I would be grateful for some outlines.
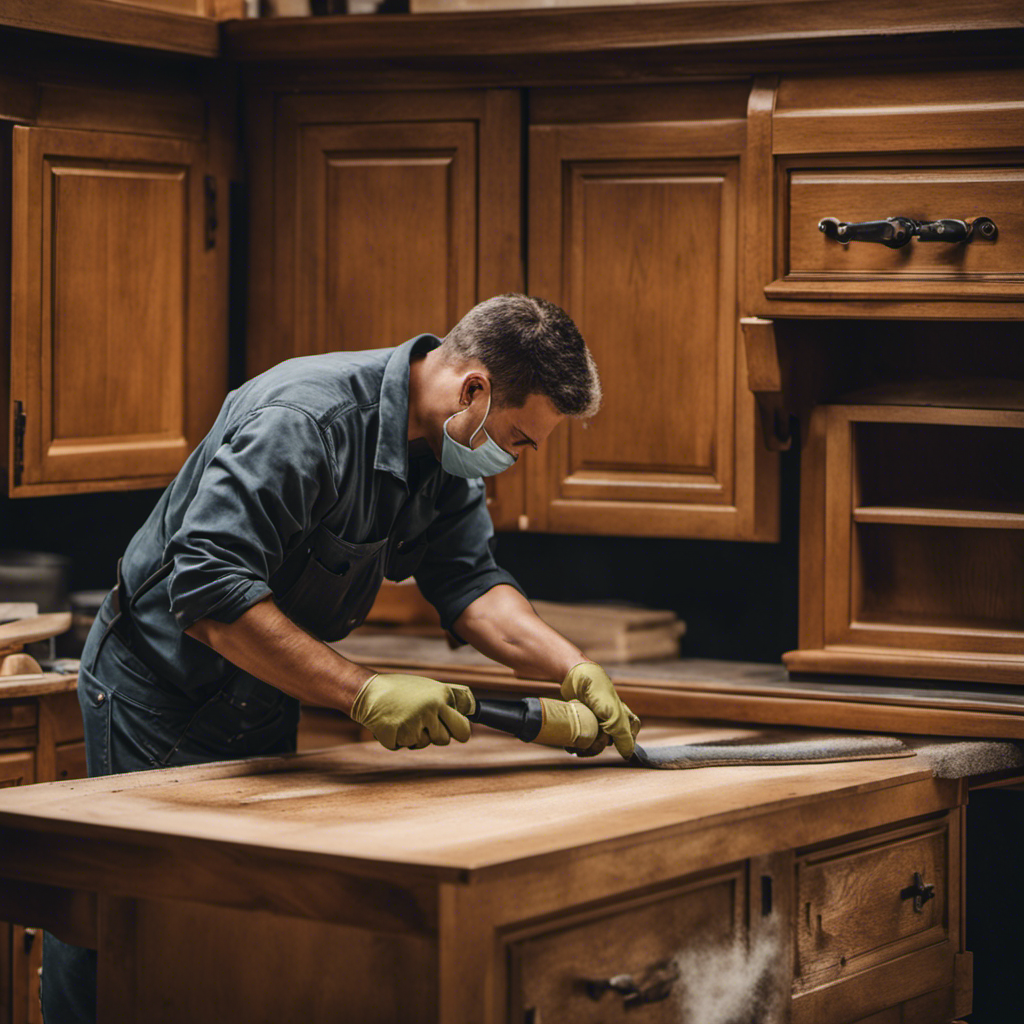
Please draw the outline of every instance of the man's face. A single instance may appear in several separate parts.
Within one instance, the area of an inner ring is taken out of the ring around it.
[[[448,423],[448,431],[452,439],[464,445],[476,448],[485,441],[484,431],[505,451],[517,458],[525,448],[537,449],[565,417],[557,412],[547,396],[535,394],[529,396],[521,408],[500,407],[491,402],[491,411],[487,412],[490,383],[485,376],[473,374],[463,383],[462,400],[468,399],[468,404],[463,405],[463,411]],[[469,441],[483,421],[485,428]]]

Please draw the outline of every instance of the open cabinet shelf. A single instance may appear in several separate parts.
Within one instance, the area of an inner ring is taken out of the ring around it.
[[[1024,473],[1024,411],[1020,408],[971,408],[925,404],[823,405],[813,412],[805,454],[802,514],[800,649],[784,656],[789,670],[1020,684],[1024,678]]]

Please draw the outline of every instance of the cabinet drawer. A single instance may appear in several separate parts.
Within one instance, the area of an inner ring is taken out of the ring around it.
[[[79,779],[87,777],[86,749],[83,741],[58,745],[55,751],[55,780],[74,779]]]
[[[742,934],[745,904],[745,875],[737,870],[603,912],[510,945],[511,1021],[571,1021],[575,1024],[611,1024],[618,1021],[671,1022],[687,1019],[685,1001],[690,954],[717,949],[729,951]],[[628,974],[641,990],[658,979],[664,979],[664,999],[636,1007],[628,1006],[623,996],[614,991],[588,992],[587,982],[597,982]],[[671,979],[681,967],[682,973],[676,982]]]
[[[7,753],[0,753],[0,788],[6,788],[34,783],[35,773],[35,759],[33,751],[16,751]]]
[[[915,160],[902,165],[876,157],[823,166],[784,165],[783,200],[787,225],[783,281],[772,289],[774,293],[814,295],[826,286],[831,294],[862,298],[893,296],[924,298],[1024,298],[1024,208],[1019,200],[1024,186],[1024,165],[1020,162],[929,166]],[[992,242],[978,236],[965,243],[923,242],[915,238],[899,250],[877,243],[857,241],[844,244],[826,237],[817,225],[828,216],[844,222],[874,221],[897,215],[924,222],[949,217],[966,221],[983,215],[994,221],[999,232]]]
[[[949,938],[949,881],[950,834],[947,818],[935,823],[891,832],[865,840],[808,854],[797,859],[796,977],[798,990],[840,980]],[[915,900],[920,891],[918,880],[932,896]]]
[[[773,191],[762,200],[773,207],[772,276],[765,283],[766,307],[776,315],[890,316],[895,312],[940,316],[939,303],[951,302],[950,316],[1017,316],[1024,296],[1024,210],[1019,199],[1024,185],[1024,78],[1020,69],[782,77],[772,113],[771,152]],[[878,242],[850,241],[846,245],[823,233],[818,224],[827,217],[848,224],[882,221],[899,216],[922,223],[988,217],[997,227],[993,235],[976,230],[967,242],[923,241],[912,233],[896,250]]]

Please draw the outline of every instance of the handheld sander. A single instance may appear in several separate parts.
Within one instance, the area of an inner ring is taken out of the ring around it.
[[[529,697],[515,700],[476,699],[476,710],[467,716],[472,721],[510,734],[524,741],[551,746],[584,750],[594,743],[600,731],[597,719],[587,706],[578,700],[565,701],[554,698]]]

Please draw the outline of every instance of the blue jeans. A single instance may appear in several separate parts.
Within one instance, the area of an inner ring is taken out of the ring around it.
[[[214,693],[198,699],[160,680],[133,652],[130,626],[115,610],[115,602],[108,594],[93,625],[82,655],[77,692],[83,715],[88,775],[96,776],[295,751],[300,702],[240,671]],[[96,952],[64,943],[47,933],[44,937],[41,994],[45,1024],[93,1024],[96,1018]]]

